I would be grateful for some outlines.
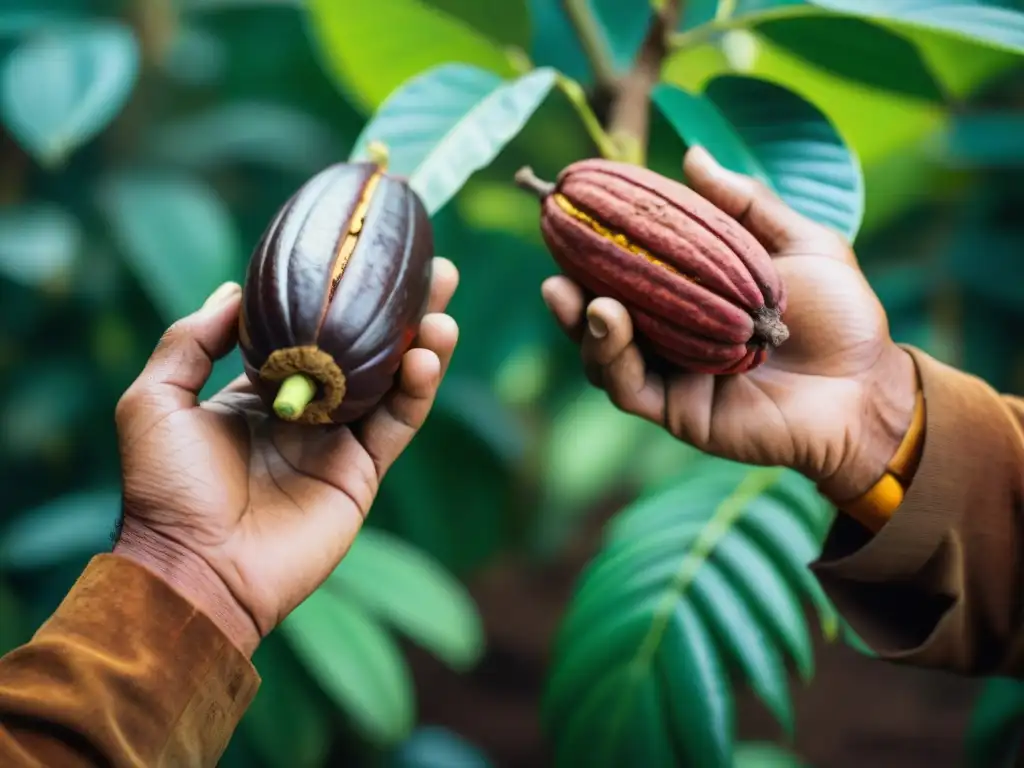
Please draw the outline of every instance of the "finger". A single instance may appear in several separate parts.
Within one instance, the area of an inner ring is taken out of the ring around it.
[[[567,277],[561,275],[549,278],[542,283],[541,289],[542,297],[549,310],[553,315],[557,323],[573,342],[578,344],[583,340],[585,307],[585,297],[582,288]]]
[[[433,258],[431,288],[426,313],[444,313],[458,286],[459,280],[459,272],[454,263],[444,257],[437,257]]]
[[[234,346],[237,340],[237,326],[241,289],[237,283],[225,283],[212,294],[198,311],[174,323],[163,335],[143,371],[122,397],[118,405],[116,414],[119,424],[137,417],[141,411],[148,411],[156,418],[171,412],[198,406],[198,394],[210,376],[215,361],[225,356]]]
[[[585,366],[600,368],[600,386],[605,389],[613,403],[623,411],[660,424],[664,422],[664,387],[661,377],[649,373],[641,351],[634,341],[632,321],[625,307],[619,302],[606,298],[599,298],[591,302],[587,310],[588,323],[581,348]]]
[[[403,358],[397,385],[384,400],[359,426],[360,441],[374,461],[378,478],[382,478],[388,469],[408,445],[427,417],[434,402],[444,372],[448,367],[458,339],[458,326],[451,317],[441,314],[432,314],[425,317],[421,325],[420,346],[409,350]]]
[[[684,173],[691,187],[710,202],[734,218],[748,230],[770,251],[777,252],[801,241],[812,239],[820,230],[819,225],[799,214],[759,180],[729,170],[721,166],[704,147],[694,146],[685,155],[683,165]]]

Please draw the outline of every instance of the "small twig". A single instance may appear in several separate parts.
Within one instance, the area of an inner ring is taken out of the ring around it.
[[[614,90],[618,79],[608,49],[607,42],[586,0],[563,0],[563,7],[568,18],[575,31],[585,55],[593,71],[598,89]]]
[[[602,127],[599,120],[588,102],[586,95],[579,83],[559,73],[556,80],[557,86],[565,95],[577,112],[585,128],[598,149],[602,157],[609,159],[619,159],[620,154],[617,147]]]
[[[553,193],[556,187],[554,183],[548,182],[539,178],[529,166],[524,166],[517,171],[514,178],[516,184],[521,188],[527,191],[533,192],[538,198],[542,199]]]

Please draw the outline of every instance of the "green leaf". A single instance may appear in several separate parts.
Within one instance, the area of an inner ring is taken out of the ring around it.
[[[653,13],[650,3],[642,0],[638,2],[621,2],[621,0],[589,0],[588,5],[607,44],[614,69],[620,72],[625,72],[631,67],[638,51],[647,33]]]
[[[25,285],[38,287],[68,275],[78,254],[82,239],[81,229],[77,219],[64,209],[48,203],[37,203],[18,207],[10,207],[0,210],[0,274]]]
[[[748,742],[737,745],[734,761],[733,768],[805,768],[805,764],[794,755],[776,745],[766,742]]]
[[[209,294],[224,281],[240,278],[240,244],[230,213],[215,192],[197,179],[176,175],[139,172],[108,177],[100,186],[97,196],[99,205],[110,222],[127,263],[163,319],[168,324],[198,309]]]
[[[392,94],[362,131],[351,154],[352,161],[367,157],[370,141],[383,142],[389,148],[389,168],[393,174],[407,177],[431,214],[436,213],[459,191],[473,173],[491,163],[501,151],[520,131],[548,94],[555,83],[556,73],[550,69],[539,69],[512,81],[506,81],[487,71],[463,64],[445,64],[417,76]]]
[[[444,728],[436,726],[421,726],[386,760],[386,768],[492,768],[492,763],[482,751],[456,734]]]
[[[603,550],[584,573],[558,635],[544,703],[544,721],[563,765],[586,754],[588,765],[634,764],[732,766],[735,707],[729,673],[736,669],[787,731],[792,729],[793,715],[788,693],[786,656],[791,657],[805,679],[813,670],[812,647],[800,604],[814,601],[810,578],[798,575],[813,554],[823,506],[807,481],[790,471],[751,468],[730,462],[707,459],[693,463],[674,484],[652,493],[619,514],[610,526]],[[794,541],[762,533],[763,519],[777,520]],[[658,721],[669,723],[668,753],[662,755],[662,736],[651,730]],[[835,612],[827,602],[818,608]]]
[[[856,238],[864,213],[864,185],[859,161],[831,123],[817,108],[786,88],[761,79],[727,75],[713,79],[700,96],[666,84],[657,85],[652,95],[654,102],[688,145],[702,145],[725,167],[760,179],[771,187],[793,208],[813,219],[837,230],[852,242]]]
[[[478,0],[426,0],[426,2],[454,19],[458,19],[494,42],[503,46],[514,46],[527,51],[530,43],[530,18],[526,0],[504,0],[499,3],[483,3]]]
[[[946,163],[960,167],[991,168],[1024,167],[1024,143],[1021,139],[1024,134],[1024,113],[986,113],[962,115],[953,118],[946,132],[941,138],[937,149],[940,159]]]
[[[60,497],[41,506],[21,513],[4,531],[0,539],[0,565],[7,569],[21,570],[51,567],[71,559],[89,556],[110,548],[113,529],[121,509],[121,495],[119,489],[111,488],[78,493]]]
[[[312,116],[282,104],[253,101],[241,101],[232,103],[219,104],[203,112],[159,126],[149,138],[155,155],[192,167],[201,168],[227,163],[249,163],[283,170],[310,174],[338,160],[341,150],[328,128]]]
[[[333,727],[328,711],[321,707],[314,687],[307,681],[308,677],[279,633],[274,633],[263,641],[253,656],[253,663],[259,672],[262,682],[256,695],[240,724],[240,729],[254,744],[269,768],[320,768],[324,765],[331,744]]]
[[[825,16],[768,21],[757,26],[756,32],[808,62],[847,79],[885,91],[891,91],[912,97],[940,101],[944,98],[943,90],[916,47],[900,35],[861,19]]]
[[[32,633],[27,623],[17,595],[9,584],[4,580],[0,580],[0,656],[29,641]]]
[[[1006,0],[736,0],[731,16],[751,24],[767,19],[778,18],[786,19],[824,12],[831,12],[859,17],[884,23],[895,28],[934,30],[953,37],[1011,51],[1024,52],[1024,13],[1007,6]]]
[[[484,646],[483,627],[474,602],[464,587],[438,563],[414,547],[383,531],[364,528],[343,560],[326,583],[332,592],[355,600],[379,619],[395,627],[459,671],[467,670],[479,660]]]
[[[390,94],[407,80],[445,62],[459,62],[480,67],[502,76],[513,76],[515,72],[504,52],[490,40],[458,19],[437,11],[419,0],[378,0],[361,3],[339,3],[334,0],[308,0],[306,4],[312,37],[327,71],[351,99],[367,113],[381,105]]]
[[[1022,753],[1021,735],[1024,731],[1024,683],[1006,678],[993,678],[986,683],[974,707],[966,736],[966,764],[971,768],[1011,768]]]
[[[319,589],[303,602],[281,625],[282,632],[297,655],[327,694],[348,713],[356,726],[368,739],[380,744],[393,744],[405,738],[411,730],[415,720],[413,683],[400,651],[386,631],[358,604]]]
[[[118,22],[95,22],[50,30],[23,43],[7,57],[0,75],[0,112],[14,137],[43,164],[51,165],[62,162],[67,155],[99,134],[125,105],[137,78],[139,67],[139,47],[130,29]]]
[[[4,401],[0,409],[0,444],[6,452],[8,460],[35,460],[63,452],[70,446],[76,429],[96,407],[95,383],[90,370],[76,361],[57,356],[47,359],[39,359],[15,372],[11,386],[5,393]]]

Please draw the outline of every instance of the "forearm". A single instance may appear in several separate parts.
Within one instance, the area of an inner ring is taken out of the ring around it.
[[[949,368],[915,350],[911,350],[919,371],[924,403],[924,421],[919,460],[901,504],[874,536],[860,535],[842,518],[831,531],[822,560],[814,566],[821,581],[851,624],[883,657],[923,666],[939,667],[969,673],[1024,676],[1024,627],[1020,608],[1024,594],[1024,406],[1015,398],[1002,397],[980,380]]]
[[[110,554],[96,556],[58,610],[29,643],[0,658],[0,764],[13,766],[109,766],[140,768],[215,765],[260,682],[247,658],[206,615],[154,573],[122,556]]]

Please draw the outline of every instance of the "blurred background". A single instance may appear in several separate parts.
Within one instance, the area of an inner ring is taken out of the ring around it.
[[[471,28],[459,0],[338,0],[308,9],[298,0],[5,0],[0,5],[0,299],[0,652],[24,642],[55,608],[93,553],[108,549],[119,508],[119,469],[112,410],[167,325],[193,310],[224,279],[242,280],[249,253],[277,208],[309,175],[346,157],[373,111],[406,79],[446,61],[471,63],[507,75],[520,53],[588,85],[594,80],[559,0],[529,0],[528,16],[506,15],[506,0],[489,0],[499,46]],[[541,767],[552,759],[538,713],[552,660],[552,643],[582,569],[599,548],[602,525],[644,490],[670,480],[697,458],[653,428],[617,413],[582,377],[577,355],[546,314],[537,287],[556,268],[539,240],[536,202],[512,187],[511,175],[522,164],[554,169],[597,152],[566,99],[551,95],[503,152],[434,217],[437,252],[457,262],[463,283],[450,309],[463,331],[437,410],[389,477],[348,571],[339,574],[338,591],[359,607],[345,614],[380,645],[377,655],[355,655],[325,613],[308,612],[268,640],[255,659],[265,682],[222,764],[295,768],[339,765]],[[711,37],[666,63],[665,80],[691,90],[728,71],[766,77],[806,97],[829,117],[861,160],[868,205],[856,250],[890,314],[894,335],[1011,393],[1024,393],[1024,79],[1018,56],[906,32],[944,92],[940,100],[923,88],[883,89],[845,76],[843,59],[870,58],[853,37],[838,61],[807,55],[800,34],[738,29]],[[779,744],[808,766],[954,766],[993,729],[1009,733],[1024,698],[1012,683],[965,680],[878,664],[840,643],[813,640],[814,675],[792,688],[796,737],[789,743],[757,697],[736,686],[741,761],[768,766],[767,744]],[[597,23],[638,44],[650,12],[639,0],[592,0]],[[667,123],[654,120],[650,165],[675,175],[684,147]],[[211,393],[242,371],[235,353],[216,368]],[[365,594],[366,573],[382,586]]]

